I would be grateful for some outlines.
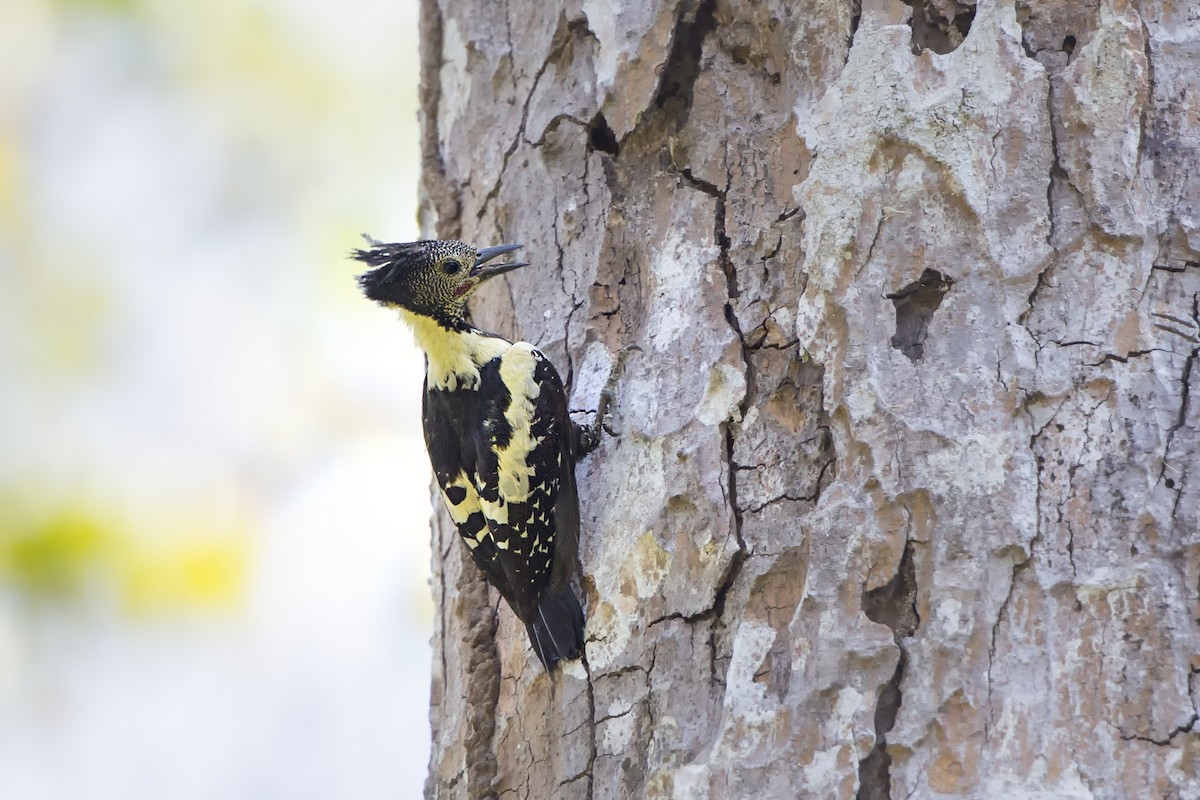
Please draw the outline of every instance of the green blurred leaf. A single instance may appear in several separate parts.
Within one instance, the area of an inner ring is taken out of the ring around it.
[[[66,509],[45,519],[8,520],[0,530],[0,574],[31,594],[46,597],[69,597],[78,593],[89,576],[105,562],[111,563],[116,541],[111,529],[100,520],[79,510]]]
[[[114,15],[132,15],[142,10],[140,0],[51,0],[51,5],[57,9],[72,11],[81,9],[86,10],[99,11]]]

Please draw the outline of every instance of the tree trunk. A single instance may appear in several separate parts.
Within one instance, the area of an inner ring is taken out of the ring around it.
[[[588,614],[587,659],[547,676],[513,615],[483,583],[441,509],[434,525],[435,650],[430,798],[1199,797],[1200,600],[1200,11],[1194,0],[978,0],[746,0],[585,0],[574,2],[423,0],[423,231],[480,245],[521,241],[533,266],[484,291],[472,309],[479,326],[538,344],[561,369],[577,411],[592,409],[618,349],[636,343],[619,385],[614,437],[580,465],[582,591]]]

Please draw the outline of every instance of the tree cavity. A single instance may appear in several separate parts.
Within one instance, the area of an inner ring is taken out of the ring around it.
[[[891,339],[891,345],[914,362],[922,357],[930,319],[955,281],[936,270],[926,268],[918,280],[893,293],[885,295],[895,304],[896,318],[895,333]]]
[[[919,55],[922,51],[928,49],[940,54],[952,52],[962,43],[968,34],[976,12],[976,0],[904,0],[905,4],[913,8],[910,23],[912,30],[912,52]]]

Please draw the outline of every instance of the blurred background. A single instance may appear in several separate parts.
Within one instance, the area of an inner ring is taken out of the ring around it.
[[[421,359],[395,315],[360,298],[346,254],[362,230],[389,241],[416,238],[418,42],[416,0],[2,0],[0,24],[0,798],[396,798],[419,794],[428,756],[429,634],[428,470],[418,429]]]

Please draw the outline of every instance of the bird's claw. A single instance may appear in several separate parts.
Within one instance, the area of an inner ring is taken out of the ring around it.
[[[600,441],[599,437],[591,426],[587,426],[577,425],[576,436],[577,434],[577,457],[582,457],[587,455],[594,451],[599,445]]]
[[[609,422],[609,409],[615,402],[616,386],[624,370],[625,363],[630,353],[642,351],[638,345],[627,345],[618,352],[612,369],[599,397],[594,423],[589,426],[577,425],[577,448],[578,458],[592,453],[598,447],[605,432],[614,438],[620,435]]]

